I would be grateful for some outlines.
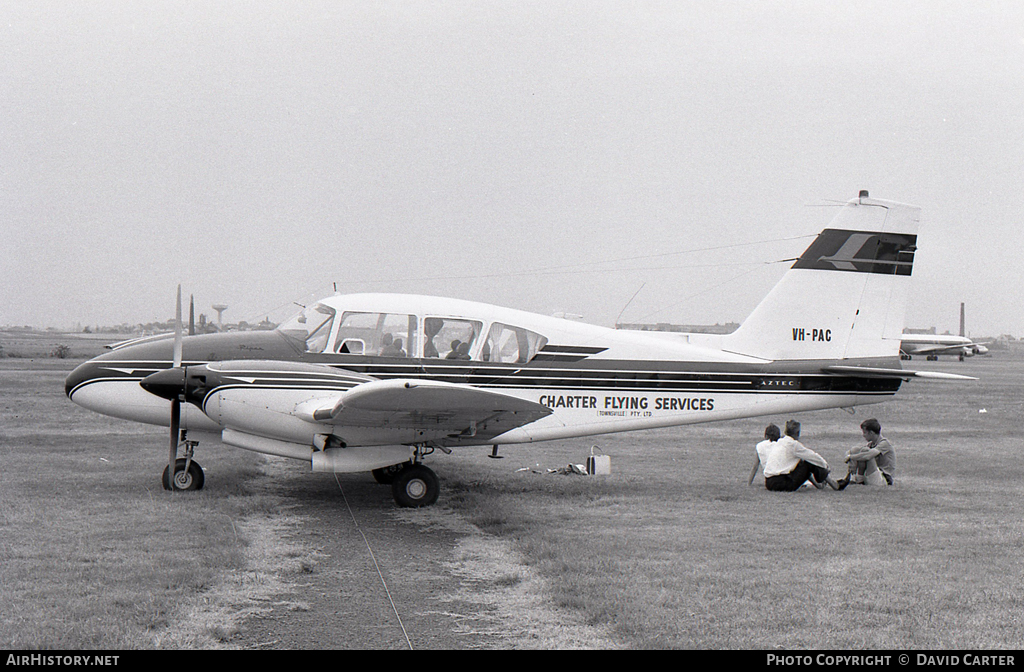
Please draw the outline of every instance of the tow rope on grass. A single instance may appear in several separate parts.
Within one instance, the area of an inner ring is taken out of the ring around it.
[[[337,473],[334,473],[335,479],[355,527],[363,539],[386,595],[407,643],[409,650],[415,650],[407,633],[407,632],[382,573],[378,563],[367,538],[361,528],[348,501],[343,488],[338,478]]]

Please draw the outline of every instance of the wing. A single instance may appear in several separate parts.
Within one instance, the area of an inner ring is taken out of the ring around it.
[[[943,345],[939,344],[931,346],[926,346],[916,345],[908,351],[911,354],[950,354],[958,352],[962,352],[965,348],[968,348],[975,344],[967,343],[969,344]]]
[[[451,438],[485,438],[497,435],[549,415],[552,410],[540,404],[508,395],[460,384],[406,379],[366,381],[335,397],[310,400],[296,408],[295,414],[308,421],[343,426],[445,430]]]

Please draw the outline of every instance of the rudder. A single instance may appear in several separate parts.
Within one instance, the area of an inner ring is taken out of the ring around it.
[[[848,202],[825,230],[821,232],[780,281],[735,332],[724,339],[723,350],[773,360],[802,360],[898,357],[920,217],[920,207],[869,198],[866,191],[861,196]]]

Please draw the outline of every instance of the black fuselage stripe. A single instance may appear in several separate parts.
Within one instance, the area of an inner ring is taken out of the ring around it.
[[[539,350],[542,353],[563,353],[589,355],[601,353],[608,349],[607,347],[593,346],[585,346],[555,345],[547,344]]]
[[[560,369],[532,366],[500,368],[484,366],[478,367],[461,365],[439,366],[435,364],[397,367],[391,364],[347,366],[335,363],[334,367],[356,375],[288,371],[232,372],[211,370],[215,374],[234,381],[254,378],[242,386],[290,388],[313,387],[324,389],[347,389],[367,381],[357,376],[363,375],[380,380],[405,378],[456,383],[482,388],[507,389],[622,391],[659,393],[672,392],[698,392],[786,394],[799,392],[877,394],[891,394],[899,388],[900,380],[833,375],[816,372],[721,372],[640,368]],[[85,379],[78,383],[71,392],[91,383],[116,381],[138,382],[147,376],[126,373]],[[143,369],[131,362],[104,362],[102,367],[107,375],[111,367]],[[155,362],[147,362],[146,371],[153,371]]]
[[[342,377],[358,381],[360,375],[395,374],[399,373],[445,375],[449,372],[472,372],[476,375],[516,375],[521,374],[542,376],[567,374],[571,376],[608,375],[615,377],[623,375],[664,376],[668,375],[713,377],[732,376],[747,378],[753,376],[778,377],[815,375],[824,376],[820,367],[837,364],[835,359],[802,366],[799,361],[764,364],[745,364],[721,362],[590,360],[571,367],[537,366],[532,363],[499,365],[483,362],[462,363],[431,359],[367,362],[365,357],[361,362],[340,362],[335,358],[328,359],[317,356],[302,362],[332,368],[334,372],[251,370],[229,370],[213,368],[212,373],[230,376],[252,376],[257,375]],[[109,360],[93,362],[95,369],[135,369],[154,372],[172,367],[171,361],[126,361]],[[186,367],[217,364],[218,362],[193,361],[184,363]]]

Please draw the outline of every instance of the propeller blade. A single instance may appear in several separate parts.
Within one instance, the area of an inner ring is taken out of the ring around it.
[[[175,490],[175,472],[179,437],[181,408],[179,395],[175,395],[171,401],[170,434],[169,451],[168,478],[171,492]],[[180,283],[177,289],[173,357],[173,369],[182,370],[182,322],[181,289]],[[182,387],[181,394],[185,393]]]
[[[178,284],[177,293],[175,320],[174,345],[173,358],[173,366],[177,367],[181,366],[182,360],[182,319],[181,296],[181,286]]]

